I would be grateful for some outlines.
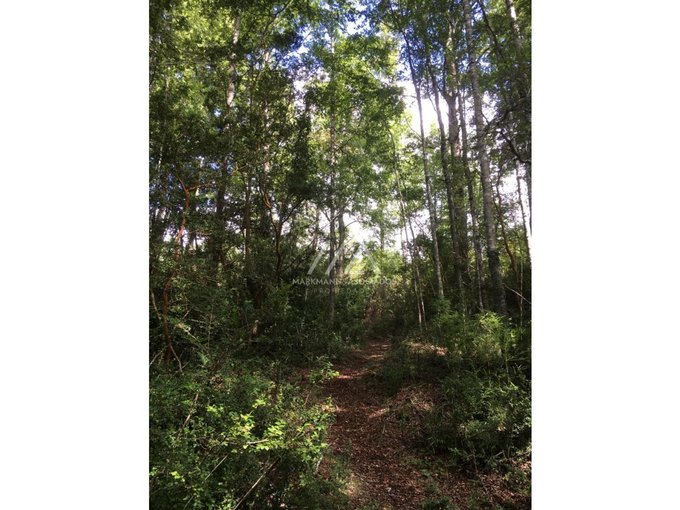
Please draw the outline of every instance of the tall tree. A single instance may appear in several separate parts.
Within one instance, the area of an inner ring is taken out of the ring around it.
[[[404,42],[406,59],[413,87],[415,91],[419,122],[420,145],[425,186],[425,192],[429,217],[430,230],[432,236],[434,265],[437,293],[438,299],[444,299],[443,283],[438,240],[437,235],[437,221],[428,157],[428,150],[424,127],[422,97],[422,81],[425,77],[424,73],[419,71],[416,67],[414,50],[412,46],[410,34],[407,33],[404,21],[405,17],[402,8],[395,9],[390,1],[389,8],[392,19]]]
[[[493,211],[494,207],[493,192],[490,174],[489,159],[485,140],[486,129],[482,107],[482,94],[479,82],[479,69],[477,59],[477,52],[473,34],[472,14],[469,0],[462,0],[465,23],[465,32],[468,56],[468,63],[472,88],[476,134],[476,142],[479,161],[483,200],[483,210],[486,234],[487,256],[493,292],[494,309],[502,314],[507,314],[502,272],[497,244],[497,237],[495,221]]]

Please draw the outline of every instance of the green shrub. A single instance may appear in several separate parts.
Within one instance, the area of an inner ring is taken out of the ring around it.
[[[457,464],[472,466],[495,466],[502,464],[509,468],[530,456],[531,418],[531,396],[529,338],[529,328],[518,328],[495,314],[486,312],[464,322],[443,300],[428,330],[418,343],[420,347],[411,350],[405,343],[393,349],[381,373],[381,378],[388,392],[395,394],[406,381],[436,383],[440,394],[440,403],[422,417],[422,443],[432,452],[449,454]],[[436,344],[443,338],[447,348],[445,356],[425,347],[429,344]]]
[[[428,499],[421,504],[422,510],[456,510],[458,507],[452,502],[450,498],[443,496]]]
[[[327,356],[319,356],[315,361],[315,367],[310,374],[310,381],[314,384],[322,383],[330,380],[340,375],[338,371],[334,370],[331,362]]]
[[[531,403],[528,383],[524,380],[520,386],[503,375],[492,376],[476,371],[457,368],[443,383],[444,404],[429,414],[425,421],[425,439],[428,446],[435,451],[449,451],[457,461],[466,464],[494,465],[501,460],[510,460],[529,445],[531,430]]]
[[[434,304],[435,313],[430,325],[430,329],[433,334],[433,340],[436,346],[442,344],[451,339],[456,332],[460,321],[458,313],[453,311],[451,307],[451,303],[446,299],[439,299]]]
[[[153,374],[150,387],[150,509],[229,509],[242,497],[262,474],[267,473],[243,507],[260,509],[277,508],[284,504],[291,508],[307,508],[299,503],[305,501],[314,508],[326,508],[321,501],[329,499],[337,489],[332,482],[324,481],[314,473],[326,446],[325,439],[332,417],[321,404],[313,405],[306,404],[298,389],[285,381],[267,376],[266,367],[230,365],[214,374],[201,370],[170,375],[162,373]]]
[[[388,395],[395,395],[403,385],[413,379],[413,366],[409,351],[407,346],[403,344],[398,344],[392,348],[378,374],[378,379],[382,384],[385,391]]]

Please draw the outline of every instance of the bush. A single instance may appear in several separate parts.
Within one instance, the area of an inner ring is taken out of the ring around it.
[[[230,365],[213,374],[201,369],[181,375],[159,373],[153,374],[150,390],[150,509],[231,509],[263,473],[264,478],[244,504],[244,508],[278,508],[284,504],[291,508],[328,508],[324,501],[333,499],[338,491],[333,482],[324,481],[315,473],[318,462],[326,448],[325,437],[332,418],[323,404],[307,405],[297,388],[285,381],[267,375],[266,367],[252,365],[238,367]]]
[[[456,370],[443,383],[444,404],[429,415],[425,422],[425,436],[428,446],[435,451],[449,451],[455,460],[463,464],[486,465],[495,465],[501,460],[510,460],[528,448],[531,434],[531,405],[529,389],[525,380],[520,386],[504,376],[489,376],[473,370]]]
[[[485,313],[463,322],[442,300],[439,311],[431,323],[425,336],[409,348],[409,344],[403,343],[394,348],[380,375],[388,392],[394,395],[405,382],[421,382],[434,383],[439,389],[441,403],[423,416],[422,444],[434,453],[448,453],[456,463],[475,467],[504,465],[509,468],[530,456],[531,415],[530,355],[529,351],[528,330],[517,327],[493,313]],[[446,344],[446,355],[438,354],[435,349],[427,349],[427,344]]]
[[[382,384],[385,391],[388,395],[395,395],[403,385],[413,379],[413,373],[414,369],[408,347],[404,344],[399,343],[393,347],[378,373],[378,379]]]
[[[428,499],[421,504],[422,510],[456,510],[458,507],[452,502],[450,498],[441,496],[437,497]]]

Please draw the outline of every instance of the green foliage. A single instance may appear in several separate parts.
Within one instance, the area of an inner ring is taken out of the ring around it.
[[[413,362],[407,347],[402,344],[398,344],[390,353],[386,361],[381,368],[378,376],[387,394],[392,395],[396,394],[404,384],[413,379],[414,369]]]
[[[434,348],[422,348],[429,345],[426,338],[420,338],[414,335],[400,341],[396,341],[378,375],[386,392],[391,395],[396,394],[402,386],[407,384],[430,383],[437,384],[451,371],[450,360]]]
[[[452,332],[456,330],[456,325],[460,322],[460,318],[457,312],[453,311],[449,300],[445,299],[438,299],[434,304],[434,316],[431,322],[430,327],[433,333],[435,340],[446,339]]]
[[[529,388],[525,381],[518,385],[503,376],[492,377],[459,365],[453,374],[443,381],[444,404],[428,415],[425,424],[425,443],[434,451],[449,451],[454,459],[465,464],[493,465],[514,458],[519,452],[523,452],[529,444],[531,432],[531,406]]]
[[[423,502],[421,506],[423,510],[457,510],[458,506],[453,503],[450,498],[443,496],[434,498],[430,498]]]
[[[329,360],[327,356],[321,356],[316,359],[316,368],[313,369],[310,374],[310,380],[313,384],[317,384],[325,382],[337,377],[340,375],[338,371],[333,370],[331,361]]]
[[[467,507],[471,510],[485,510],[487,509],[500,510],[499,505],[495,505],[492,500],[489,494],[485,492],[479,488],[475,488],[467,498]]]
[[[361,506],[358,510],[382,510],[382,506],[379,503],[375,502],[370,502],[370,503]]]
[[[307,405],[298,388],[284,379],[275,377],[276,370],[252,363],[245,365],[228,364],[217,372],[199,370],[187,372],[180,376],[157,373],[152,376],[150,399],[150,476],[151,508],[167,509],[180,508],[232,508],[264,472],[268,473],[250,497],[248,508],[280,508],[281,503],[293,508],[306,508],[301,502],[320,508],[328,508],[324,500],[332,500],[337,489],[332,482],[323,481],[315,472],[317,464],[328,445],[324,442],[332,417],[321,404]]]
[[[404,385],[426,383],[438,388],[439,402],[423,415],[420,437],[422,445],[433,453],[447,453],[453,461],[463,466],[492,467],[503,466],[508,469],[529,458],[531,433],[531,385],[528,375],[530,367],[527,354],[523,349],[526,332],[522,329],[509,325],[497,315],[488,313],[462,323],[454,314],[442,313],[432,326],[432,331],[439,331],[445,323],[456,332],[457,338],[437,336],[446,347],[435,347],[428,333],[419,338],[413,336],[395,345],[378,375],[386,393],[395,395]]]
[[[428,479],[428,484],[426,488],[427,493],[431,496],[421,503],[421,508],[424,510],[458,510],[458,506],[448,497],[443,495],[437,482],[428,469],[421,469],[421,473]]]
[[[530,365],[524,338],[527,334],[522,328],[514,327],[493,313],[486,313],[462,324],[457,320],[452,328],[456,336],[447,338],[450,371],[441,381],[443,404],[427,416],[425,424],[425,442],[433,451],[448,451],[459,461],[465,464],[492,465],[526,455],[530,447],[531,425],[531,384],[527,376]]]

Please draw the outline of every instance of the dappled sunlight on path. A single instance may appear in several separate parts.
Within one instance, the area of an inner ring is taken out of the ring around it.
[[[334,460],[324,459],[321,466],[322,473],[330,471],[333,462],[343,462],[347,470],[345,491],[349,498],[348,510],[422,510],[424,503],[435,504],[443,497],[461,509],[480,508],[478,498],[505,504],[504,508],[529,508],[521,502],[512,503],[512,494],[504,488],[500,475],[477,473],[473,476],[445,466],[446,463],[429,456],[417,445],[422,438],[423,417],[434,409],[438,401],[436,385],[420,384],[405,385],[391,398],[385,393],[378,374],[391,347],[388,340],[374,340],[352,353],[334,367],[340,375],[325,384],[325,393],[333,398],[335,419],[328,438]],[[446,355],[443,348],[425,344],[408,345],[412,351],[428,352],[436,357]]]
[[[427,480],[415,467],[407,463],[407,446],[403,440],[400,427],[386,418],[389,412],[387,399],[378,386],[375,374],[390,347],[387,341],[377,340],[367,344],[363,350],[355,353],[336,368],[341,375],[327,384],[327,389],[335,404],[336,421],[331,430],[329,440],[335,454],[348,457],[351,471],[348,490],[351,501],[350,508],[354,509],[371,504],[380,504],[380,508],[399,509],[419,508],[418,504],[423,498]]]

